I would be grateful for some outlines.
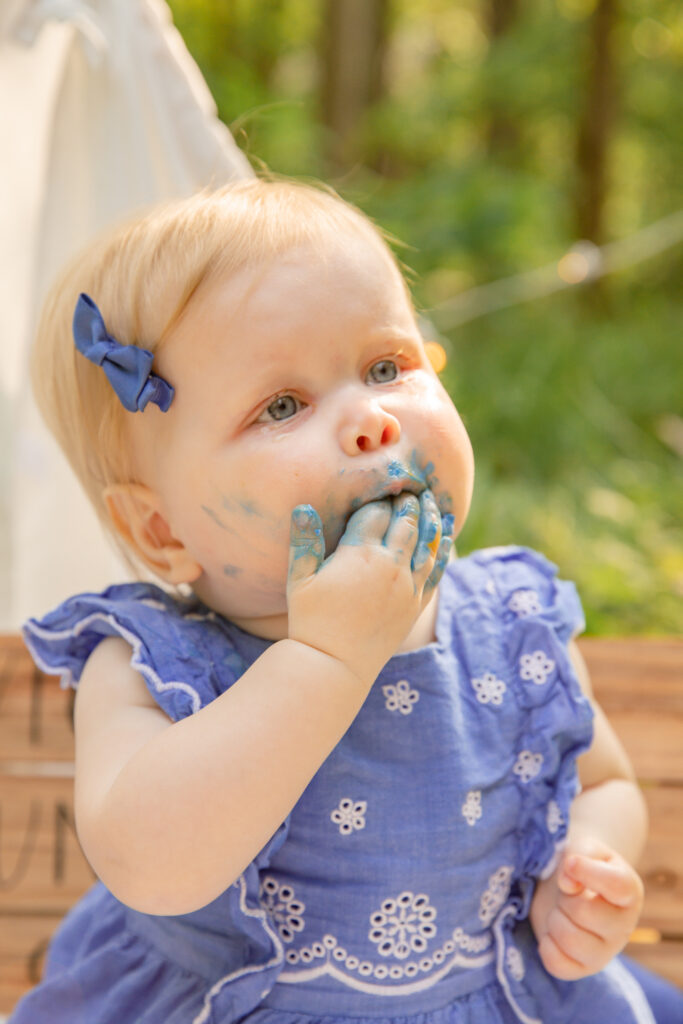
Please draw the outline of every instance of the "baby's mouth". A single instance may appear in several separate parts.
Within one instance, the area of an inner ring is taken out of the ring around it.
[[[408,467],[397,460],[393,460],[379,472],[381,478],[372,480],[368,497],[359,498],[356,508],[371,501],[375,501],[396,496],[403,492],[408,492],[418,496],[429,486],[426,475]]]
[[[395,497],[402,493],[409,492],[418,497],[429,485],[428,481],[396,460],[387,466],[373,471],[369,474],[367,470],[363,472],[358,485],[359,494],[353,498],[343,512],[323,517],[327,555],[331,554],[336,548],[353,514],[366,504]]]

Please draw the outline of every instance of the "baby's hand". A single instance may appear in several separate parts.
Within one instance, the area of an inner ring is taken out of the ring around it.
[[[419,498],[404,492],[397,497],[368,503],[353,514],[334,554],[324,560],[324,540],[320,515],[309,505],[296,506],[292,515],[288,588],[289,636],[342,660],[359,678],[371,683],[412,627],[444,571],[452,541],[452,516],[441,517],[432,493],[426,490]]]
[[[566,848],[554,874],[546,880],[539,882],[531,905],[530,920],[537,939],[540,957],[549,973],[563,980],[575,980],[600,971],[624,947],[639,918],[643,901],[643,884],[638,874],[621,856],[600,841],[585,839]]]

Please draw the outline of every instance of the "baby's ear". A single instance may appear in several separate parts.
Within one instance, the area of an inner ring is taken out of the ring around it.
[[[166,520],[160,510],[160,500],[156,492],[141,484],[119,484],[106,487],[103,491],[103,498],[115,529],[130,550],[160,577],[170,584],[192,583],[202,574],[202,568],[192,557],[183,544],[174,537]]]

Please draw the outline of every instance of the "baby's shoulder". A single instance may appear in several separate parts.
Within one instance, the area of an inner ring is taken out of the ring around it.
[[[564,639],[582,631],[585,625],[582,607],[574,583],[558,578],[558,567],[539,552],[523,546],[511,545],[481,549],[454,560],[447,571],[447,593],[454,610],[467,608],[488,620],[499,619],[502,626],[512,626],[521,622],[543,621],[552,625]]]

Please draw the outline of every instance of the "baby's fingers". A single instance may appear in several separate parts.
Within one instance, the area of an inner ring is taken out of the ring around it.
[[[429,595],[433,588],[437,586],[444,572],[449,560],[453,544],[454,518],[452,514],[445,514],[442,518],[442,533],[433,567],[425,583],[424,590],[425,596]]]
[[[396,557],[402,561],[410,561],[413,556],[418,536],[418,523],[420,519],[420,504],[414,494],[403,492],[392,499],[391,518],[383,542],[386,547],[392,549]]]
[[[592,933],[606,942],[616,945],[621,945],[630,934],[632,923],[630,911],[614,905],[594,894],[584,890],[579,896],[561,896],[557,906],[578,928]]]
[[[624,861],[617,857],[607,860],[597,859],[581,855],[572,855],[563,863],[563,871],[571,879],[596,893],[613,906],[621,908],[627,908],[642,902],[643,888],[642,882],[636,872]]]
[[[290,535],[288,587],[307,577],[315,574],[324,560],[325,546],[322,523],[318,512],[311,505],[300,505],[293,508],[290,526]]]
[[[383,540],[392,517],[392,507],[389,500],[385,499],[367,503],[353,513],[339,542],[339,546],[355,546],[371,544],[379,545],[383,543]]]
[[[556,931],[550,931],[541,937],[538,946],[539,955],[546,970],[556,978],[567,981],[577,980],[592,972],[583,961],[587,958],[585,953],[580,953],[582,960],[572,955],[567,945],[576,953],[579,943],[571,942],[567,943],[567,938]],[[602,957],[598,955],[597,960],[601,961]]]
[[[426,489],[420,496],[419,503],[419,532],[411,562],[411,568],[419,573],[422,568],[426,577],[431,569],[437,554],[442,532],[441,523],[441,518],[437,504],[431,491]]]
[[[596,964],[602,965],[602,961],[608,959],[610,955],[603,936],[592,929],[579,925],[560,907],[556,907],[550,913],[548,919],[548,932],[565,955],[585,968],[589,968]]]

